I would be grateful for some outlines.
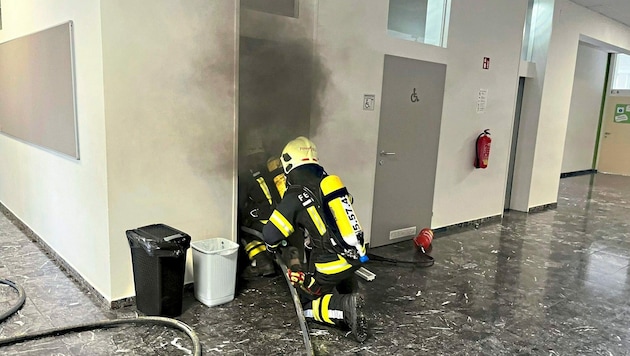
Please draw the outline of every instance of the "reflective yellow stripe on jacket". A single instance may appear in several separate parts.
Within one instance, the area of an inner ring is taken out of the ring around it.
[[[260,241],[256,240],[249,243],[245,246],[245,250],[248,255],[249,260],[253,260],[255,256],[262,252],[266,251],[266,247],[264,243]]]
[[[325,225],[321,218],[320,214],[319,214],[314,206],[311,206],[307,208],[307,212],[308,212],[313,222],[317,228],[321,236],[324,236],[326,229]]]
[[[334,274],[340,273],[345,271],[352,267],[352,265],[348,263],[346,259],[339,255],[338,256],[338,260],[330,262],[320,263],[315,263],[316,270],[320,273],[329,275]]]
[[[273,205],[270,191],[265,181],[262,177],[258,177],[260,178],[256,178],[256,180],[264,193],[270,205]]]
[[[286,237],[287,237],[293,233],[294,229],[290,222],[278,211],[274,209],[274,211],[268,220]]]

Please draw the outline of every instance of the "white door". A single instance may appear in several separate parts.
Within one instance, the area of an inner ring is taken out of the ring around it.
[[[412,238],[424,227],[430,227],[432,212],[439,137],[446,70],[446,65],[405,58],[385,55],[378,143],[372,223],[370,246],[376,247]]]

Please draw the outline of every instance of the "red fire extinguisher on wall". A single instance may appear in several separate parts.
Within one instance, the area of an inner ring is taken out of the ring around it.
[[[483,169],[487,168],[488,164],[489,157],[491,144],[491,140],[490,136],[489,129],[485,129],[483,133],[478,136],[476,140],[476,154],[474,164],[474,168],[483,168]]]

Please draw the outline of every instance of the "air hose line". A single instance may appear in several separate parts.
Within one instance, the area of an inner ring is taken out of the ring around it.
[[[201,344],[199,338],[190,326],[178,320],[170,318],[154,316],[141,316],[136,318],[128,318],[108,320],[101,321],[51,329],[37,332],[29,334],[0,339],[0,347],[7,346],[26,341],[34,340],[47,337],[64,335],[68,333],[85,331],[97,329],[103,329],[125,324],[159,324],[183,331],[191,340],[193,344],[192,356],[201,356]],[[18,292],[19,301],[6,312],[0,314],[0,323],[19,310],[24,304],[26,297],[25,293],[22,287],[8,280],[0,279],[0,284],[4,284],[10,286]]]
[[[26,300],[26,295],[24,289],[19,285],[11,281],[3,279],[0,279],[0,284],[4,284],[9,286],[15,290],[18,294],[18,302],[12,305],[10,309],[0,315],[0,323],[19,310],[24,304]]]

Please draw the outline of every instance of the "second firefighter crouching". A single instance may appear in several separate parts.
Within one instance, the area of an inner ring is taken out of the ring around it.
[[[298,137],[287,144],[282,152],[281,160],[288,187],[282,199],[270,216],[269,221],[263,228],[263,237],[269,251],[273,252],[290,236],[296,231],[300,231],[310,238],[311,251],[305,271],[289,270],[289,277],[300,294],[305,316],[309,320],[328,325],[351,330],[356,340],[362,342],[368,337],[367,320],[363,312],[364,300],[358,291],[358,283],[354,273],[365,259],[365,248],[361,228],[355,215],[345,217],[345,225],[336,223],[333,200],[343,199],[336,204],[346,204],[351,207],[351,198],[338,177],[328,175],[320,165],[315,144],[305,137]]]
[[[269,158],[263,146],[261,137],[257,131],[252,131],[243,140],[241,150],[243,156],[239,162],[238,207],[239,241],[249,262],[242,272],[243,278],[249,278],[257,276],[270,276],[275,275],[275,268],[273,260],[267,252],[262,236],[262,230],[283,194],[286,186],[279,158],[275,157]],[[282,177],[277,177],[279,170]]]

